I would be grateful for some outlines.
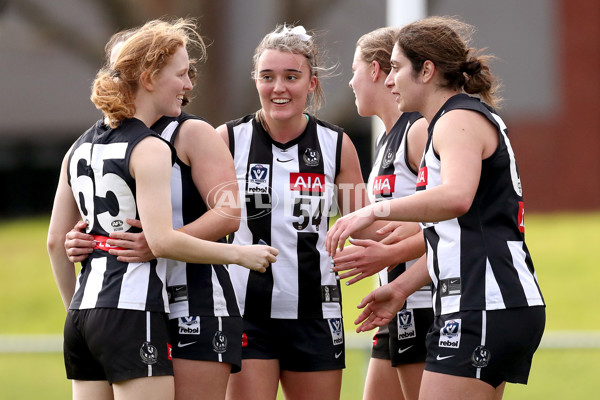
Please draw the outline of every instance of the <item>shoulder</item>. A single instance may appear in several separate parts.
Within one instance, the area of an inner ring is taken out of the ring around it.
[[[334,124],[319,119],[314,117],[310,118],[314,118],[317,124],[317,125],[334,132],[341,134],[343,133],[343,128],[340,127]]]

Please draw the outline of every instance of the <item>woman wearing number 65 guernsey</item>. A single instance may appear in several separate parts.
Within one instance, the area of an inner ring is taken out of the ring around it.
[[[357,330],[364,331],[387,323],[402,306],[408,296],[428,282],[433,281],[434,323],[426,338],[427,355],[419,399],[500,399],[506,382],[527,383],[533,355],[539,345],[545,325],[545,307],[531,258],[524,239],[524,209],[521,182],[505,124],[493,107],[497,104],[495,77],[491,74],[488,57],[469,47],[472,26],[448,17],[431,17],[407,25],[401,29],[391,57],[394,79],[393,92],[401,110],[406,112],[417,111],[427,120],[429,136],[417,178],[417,191],[413,195],[371,205],[338,220],[328,233],[327,246],[331,254],[341,247],[348,236],[380,219],[421,222],[426,242],[426,256],[393,281],[373,291],[359,305],[363,310],[356,321],[363,324]]]
[[[354,210],[355,190],[359,188],[359,201],[364,201],[364,191],[358,158],[354,146],[341,128],[322,121],[306,111],[312,100],[315,113],[322,98],[320,79],[325,71],[321,66],[315,39],[300,26],[293,27],[279,26],[276,30],[266,35],[255,51],[253,76],[262,106],[258,112],[227,123],[217,128],[232,152],[242,200],[242,222],[233,239],[233,244],[254,244],[262,240],[280,250],[278,261],[264,274],[256,274],[232,264],[230,273],[244,320],[244,332],[242,348],[242,371],[230,378],[227,394],[228,399],[247,399],[275,400],[280,382],[286,399],[339,399],[342,373],[345,361],[340,289],[324,246],[329,214],[337,185],[341,209]]]
[[[154,20],[135,30],[123,43],[113,63],[101,69],[95,78],[91,99],[105,116],[79,137],[63,160],[48,233],[48,249],[53,270],[62,299],[68,309],[64,333],[64,352],[67,377],[73,381],[73,399],[172,399],[174,395],[173,371],[167,319],[169,308],[166,286],[166,258],[196,263],[241,263],[249,268],[264,271],[276,258],[277,251],[267,246],[237,246],[200,240],[173,229],[170,181],[174,155],[172,146],[149,129],[161,116],[178,117],[184,96],[192,87],[188,73],[190,66],[188,47],[199,46],[204,52],[204,46],[191,20],[179,19],[174,21]],[[137,229],[126,222],[138,218],[143,225],[146,239],[156,259],[148,262],[124,262],[108,252],[107,237],[115,231],[131,232]],[[76,280],[74,264],[69,260],[63,245],[66,235],[80,218],[87,222],[87,233],[93,235],[97,245],[82,264],[81,272]]]

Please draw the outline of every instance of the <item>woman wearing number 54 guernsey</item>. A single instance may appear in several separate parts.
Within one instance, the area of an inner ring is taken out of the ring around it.
[[[429,136],[417,180],[417,192],[409,196],[371,205],[338,220],[328,233],[327,246],[331,254],[341,247],[348,236],[380,219],[421,222],[426,242],[426,255],[399,277],[369,294],[358,306],[364,309],[357,319],[358,331],[364,331],[387,323],[403,305],[407,296],[432,280],[435,319],[426,339],[427,355],[419,399],[501,399],[506,382],[527,383],[533,355],[539,345],[545,325],[545,306],[529,252],[524,240],[524,210],[521,182],[505,124],[495,111],[497,85],[489,67],[489,58],[468,46],[473,27],[455,19],[444,17],[431,17],[405,26],[401,29],[391,57],[394,80],[393,92],[402,112],[417,111],[427,119]]]
[[[253,76],[262,106],[258,112],[230,122],[217,128],[232,152],[242,200],[242,222],[232,241],[236,244],[254,244],[262,240],[280,250],[278,261],[271,266],[266,274],[256,274],[234,265],[230,266],[230,273],[244,320],[242,371],[230,378],[227,394],[228,399],[275,399],[280,381],[286,399],[339,399],[342,373],[345,362],[340,289],[324,246],[329,214],[336,184],[341,210],[353,210],[355,199],[365,202],[365,192],[356,151],[348,136],[338,127],[322,121],[307,112],[307,106],[312,103],[315,113],[322,98],[320,79],[323,73],[315,40],[300,26],[293,27],[279,26],[276,30],[266,35],[255,51]]]
[[[92,100],[105,117],[81,135],[65,156],[62,166],[48,233],[48,249],[53,270],[62,299],[68,309],[64,334],[64,352],[67,377],[73,381],[73,399],[171,399],[175,396],[167,320],[166,259],[160,258],[147,262],[124,262],[108,252],[107,238],[114,231],[130,232],[137,230],[126,221],[134,219],[141,220],[149,247],[156,256],[197,263],[241,263],[249,268],[262,271],[276,259],[277,250],[266,246],[234,246],[197,239],[173,229],[171,216],[170,181],[174,155],[172,146],[149,129],[161,116],[180,116],[183,97],[192,87],[188,73],[190,66],[187,48],[196,45],[205,48],[191,21],[181,19],[170,22],[158,20],[148,22],[125,40],[114,62],[99,71],[93,85]],[[83,262],[78,278],[63,246],[65,236],[80,218],[87,222],[87,233],[94,235],[97,246]]]

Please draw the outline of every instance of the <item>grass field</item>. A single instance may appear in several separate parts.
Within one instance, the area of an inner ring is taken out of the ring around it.
[[[528,215],[527,220],[527,239],[547,305],[547,332],[570,331],[600,331],[600,319],[596,318],[600,297],[597,284],[600,280],[600,271],[588,250],[600,243],[600,214],[580,214]],[[45,248],[45,241],[48,219],[43,217],[0,222],[0,335],[13,334],[61,334],[65,314],[54,282]],[[578,399],[593,398],[596,391],[594,383],[600,369],[600,349],[544,349],[536,353],[529,385],[508,385],[505,399],[555,399],[568,397]],[[65,379],[61,353],[9,353],[0,355],[0,399],[28,399],[41,398],[49,400],[70,398],[70,383]],[[368,355],[370,335],[362,334],[357,340],[365,345],[358,349],[349,349],[347,357],[347,367],[344,373],[342,399],[347,400],[360,399]],[[373,287],[373,281],[367,280],[343,289],[344,312],[347,335],[354,336],[352,322],[357,314],[356,307],[361,297]]]

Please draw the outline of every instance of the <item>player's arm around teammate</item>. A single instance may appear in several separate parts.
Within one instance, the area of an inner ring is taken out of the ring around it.
[[[90,223],[90,231],[102,242],[95,251],[91,260],[82,267],[77,289],[70,304],[65,329],[65,354],[68,377],[73,380],[73,398],[78,399],[167,399],[173,397],[172,369],[168,348],[164,278],[165,268],[155,263],[142,263],[132,266],[118,261],[106,252],[105,239],[114,228],[129,229],[124,220],[138,216],[145,226],[150,247],[157,256],[172,256],[198,262],[243,262],[260,270],[275,259],[276,250],[265,246],[246,249],[239,247],[224,255],[224,245],[202,241],[174,231],[172,227],[169,191],[172,162],[172,149],[148,129],[162,115],[177,116],[181,111],[181,97],[191,86],[187,73],[189,66],[187,44],[196,43],[193,24],[185,19],[172,22],[150,21],[127,40],[114,67],[100,70],[94,84],[92,100],[106,114],[110,127],[99,121],[76,141],[63,165],[50,224],[48,245],[51,262],[63,298],[71,291],[72,279],[68,271],[74,269],[58,251],[58,239],[75,219],[77,211]],[[155,63],[144,63],[152,48],[162,55]],[[125,318],[131,322],[125,329],[118,321]],[[72,189],[72,198],[66,196],[69,183]],[[127,289],[114,291],[115,286]],[[121,329],[116,336],[114,329]]]

